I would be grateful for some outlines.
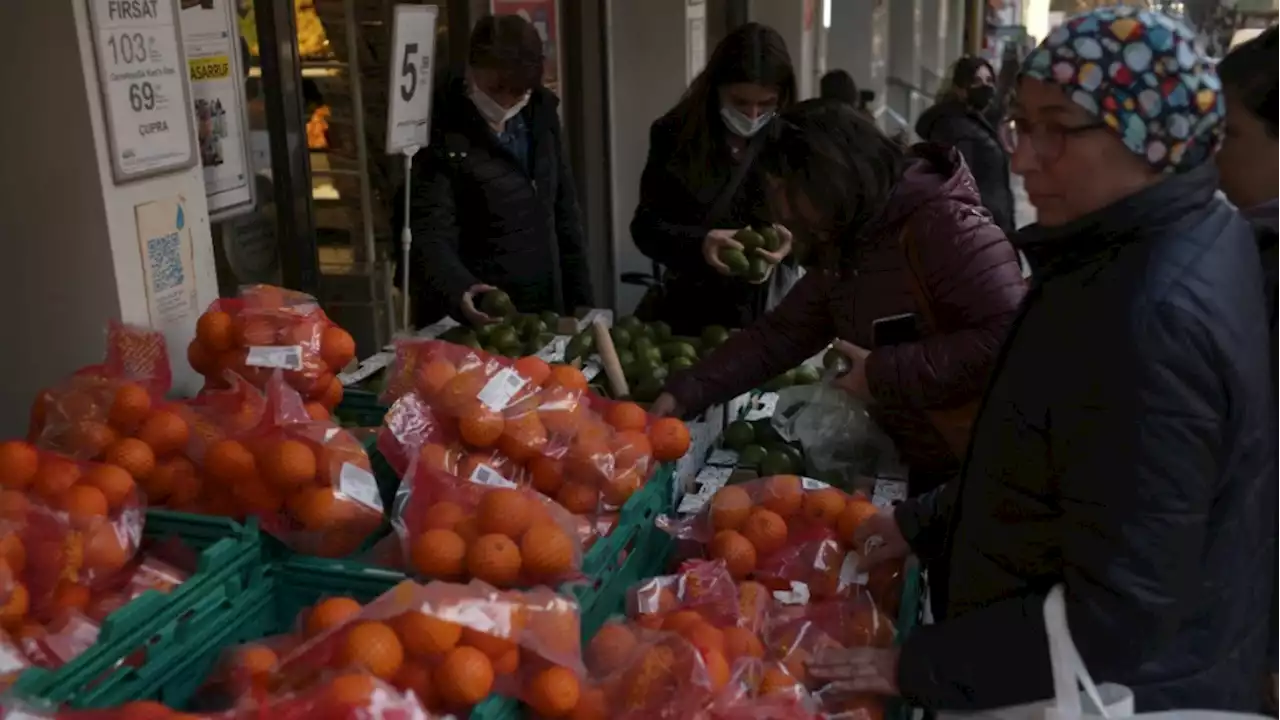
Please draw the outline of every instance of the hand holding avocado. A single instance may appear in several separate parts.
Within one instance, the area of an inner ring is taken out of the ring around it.
[[[482,307],[490,304],[485,302],[490,294],[500,292],[492,286],[482,283],[471,286],[462,296],[460,300],[460,309],[462,314],[472,325],[481,326],[498,322],[499,318],[492,315],[486,310],[478,308],[476,302],[479,297]]]
[[[729,232],[719,230],[711,232],[704,243],[704,255],[709,263],[723,274],[741,277],[754,284],[763,283],[769,278],[775,265],[783,260],[791,252],[792,234],[781,226],[773,225],[753,229],[749,227],[738,231],[725,240],[723,234]],[[707,253],[714,249],[714,257]],[[720,234],[714,242],[712,236]]]

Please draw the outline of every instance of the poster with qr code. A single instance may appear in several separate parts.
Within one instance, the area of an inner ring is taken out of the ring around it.
[[[184,202],[180,196],[140,204],[135,207],[139,241],[151,326],[160,330],[185,328],[198,314],[191,233],[185,219]]]

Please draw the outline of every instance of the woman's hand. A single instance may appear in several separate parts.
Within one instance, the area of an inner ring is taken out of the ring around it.
[[[881,695],[896,696],[900,694],[897,679],[900,648],[885,649],[869,647],[857,647],[846,649],[828,649],[819,653],[818,657],[807,664],[810,677],[829,683],[824,691],[837,694],[869,693]]]
[[[842,340],[836,339],[833,344],[833,348],[847,358],[850,364],[850,370],[834,379],[833,385],[844,390],[854,397],[865,402],[869,402],[873,399],[870,392],[866,376],[866,360],[871,351]]]
[[[855,548],[864,548],[858,567],[859,571],[868,571],[875,566],[887,561],[896,560],[906,557],[910,551],[910,547],[898,525],[892,508],[886,508],[862,522],[855,531],[852,540]]]
[[[475,305],[475,296],[498,289],[486,284],[475,284],[463,293],[460,303],[460,309],[463,316],[474,326],[480,326],[495,323],[496,319],[477,309]]]
[[[792,252],[793,240],[793,235],[787,228],[779,224],[773,224],[773,228],[779,237],[780,243],[779,249],[771,253],[763,248],[758,248],[755,252],[766,259],[772,265],[776,265],[782,262]]]
[[[679,417],[683,414],[683,410],[680,406],[679,402],[670,393],[662,392],[651,405],[649,409],[649,414],[659,417]]]
[[[710,231],[705,237],[702,246],[702,253],[705,261],[722,275],[731,276],[733,271],[720,260],[719,254],[725,247],[741,251],[744,246],[733,238],[739,230],[730,230],[718,229]]]

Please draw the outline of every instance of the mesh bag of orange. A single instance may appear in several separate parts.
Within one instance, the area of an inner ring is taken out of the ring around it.
[[[678,719],[696,717],[729,682],[730,670],[721,657],[718,664],[708,664],[706,655],[680,633],[659,629],[655,630],[633,622],[615,619],[603,624],[586,648],[586,660],[591,678],[572,716],[576,720],[663,718]]]
[[[695,561],[686,562],[678,574],[643,582],[628,592],[628,611],[637,626],[674,633],[693,645],[699,653],[715,691],[720,692],[728,681],[732,667],[741,660],[763,658],[765,654],[761,630],[771,606],[771,600],[765,587],[755,582],[735,583],[722,562]],[[601,630],[589,645],[589,655],[596,648],[607,647],[627,640],[609,637],[618,629]]]
[[[427,578],[457,581],[474,578],[502,588],[562,583],[580,577],[584,539],[590,537],[594,528],[590,523],[530,489],[497,480],[465,480],[414,459],[405,480],[410,490],[396,521],[406,562],[415,572]]]
[[[23,441],[0,442],[0,513],[6,522],[0,540],[0,554],[15,578],[0,623],[10,627],[32,616],[42,620],[64,603],[63,593],[79,598],[123,569],[138,550],[144,518],[141,496],[130,474],[115,464],[75,460],[55,452],[41,451]]]
[[[819,711],[817,702],[808,691],[795,683],[780,663],[745,657],[734,664],[729,682],[707,708],[709,719],[722,720],[831,720],[828,716]]]
[[[236,298],[216,300],[197,321],[196,336],[188,347],[188,360],[193,369],[205,376],[208,385],[219,388],[226,383],[228,372],[244,377],[259,387],[265,387],[275,370],[283,371],[285,380],[311,404],[310,411],[315,417],[326,416],[342,401],[343,387],[335,376],[355,358],[356,348],[351,335],[330,320],[312,296],[268,285],[250,285],[242,288]]]
[[[835,715],[850,713],[865,720],[883,720],[883,704],[877,696],[843,694],[808,676],[808,663],[827,653],[860,647],[891,648],[896,636],[894,624],[875,604],[869,593],[860,590],[846,598],[803,605],[779,605],[770,617],[764,633],[767,658],[778,663],[773,680],[780,686],[785,683],[782,673],[794,684],[810,691],[824,712]]]
[[[581,658],[578,606],[545,587],[529,591],[501,591],[479,581],[464,585],[436,582],[425,586],[406,581],[364,607],[356,614],[314,636],[279,659],[272,672],[259,674],[258,688],[275,696],[314,686],[330,674],[362,671],[418,697],[429,710],[463,713],[494,693],[519,698],[545,718],[563,717],[577,705],[584,671]]]
[[[265,397],[239,379],[234,389],[208,392],[187,408],[196,430],[186,452],[199,494],[188,507],[212,514],[258,517],[264,529],[285,541],[294,551],[335,558],[354,552],[383,520],[382,501],[366,450],[354,437],[331,420],[315,420],[309,415],[299,394],[276,371],[265,386]]]
[[[724,560],[731,574],[740,579],[751,576],[761,567],[767,567],[772,557],[792,546],[812,542],[814,528],[829,528],[841,543],[851,540],[858,526],[878,511],[864,495],[850,495],[818,481],[791,475],[777,475],[721,488],[698,514],[677,521],[662,515],[658,520],[660,526],[678,538],[704,544],[710,558]]]
[[[389,404],[412,391],[418,394],[444,429],[443,438],[456,438],[461,447],[446,445],[441,469],[462,471],[453,467],[452,455],[495,450],[526,471],[531,485],[575,514],[595,515],[601,506],[620,507],[645,481],[658,461],[676,459],[688,449],[688,431],[678,419],[650,422],[644,410],[631,402],[610,411],[607,419],[592,409],[592,399],[581,371],[568,365],[549,365],[535,356],[512,361],[434,339],[399,342],[384,401]]]

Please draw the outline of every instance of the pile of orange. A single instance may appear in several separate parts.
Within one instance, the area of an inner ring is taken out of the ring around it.
[[[444,495],[436,501],[411,502],[404,519],[407,530],[406,555],[412,568],[423,577],[449,581],[481,580],[498,588],[555,583],[570,579],[580,567],[581,546],[570,524],[572,520],[549,503],[524,488],[460,486],[461,492]]]
[[[733,577],[741,579],[751,577],[767,559],[786,549],[800,531],[818,528],[829,529],[841,543],[850,543],[858,526],[877,512],[876,507],[862,495],[849,495],[835,488],[814,486],[809,490],[801,478],[793,475],[779,475],[761,479],[749,485],[727,486],[718,490],[696,522],[705,523],[704,532],[711,538],[706,551],[711,558],[724,561]],[[832,573],[839,575],[839,563],[835,563]]]
[[[330,423],[319,421],[291,424],[239,435],[224,435],[207,444],[197,465],[189,463],[181,469],[202,490],[192,502],[170,506],[203,513],[236,517],[258,516],[270,531],[282,536],[297,551],[334,558],[353,552],[381,523],[382,509],[361,500],[378,496],[366,450],[350,433]],[[359,482],[364,492],[356,492],[350,484]]]
[[[308,401],[308,411],[314,418],[327,418],[343,397],[343,387],[336,377],[355,357],[356,347],[350,334],[330,321],[312,297],[272,286],[258,285],[243,289],[238,298],[216,301],[197,321],[196,336],[188,346],[187,355],[191,367],[206,378],[210,386],[221,387],[225,382],[225,373],[232,372],[263,388],[271,376],[272,368],[256,365],[250,354],[251,348],[297,346],[301,352],[301,368],[285,368],[284,378]]]
[[[392,369],[392,389],[416,392],[443,426],[434,436],[448,439],[423,446],[420,458],[429,467],[470,480],[479,466],[486,466],[507,480],[529,485],[576,515],[594,515],[604,509],[620,507],[642,486],[657,463],[681,458],[691,445],[688,428],[676,418],[653,420],[635,403],[615,403],[602,414],[593,410],[585,376],[574,366],[549,364],[536,357],[523,357],[508,366],[469,349],[438,341],[407,343],[398,353],[397,368]],[[485,387],[508,380],[520,388],[498,410],[481,401],[490,397]]]
[[[519,697],[543,718],[566,717],[577,706],[580,693],[580,656],[576,644],[578,629],[576,612],[547,624],[553,615],[534,609],[547,607],[547,599],[514,593],[489,594],[477,586],[419,585],[405,582],[364,608],[344,597],[324,600],[306,613],[299,637],[288,642],[244,645],[232,654],[240,677],[249,679],[255,689],[277,694],[321,683],[345,694],[343,705],[357,705],[355,698],[369,699],[368,692],[349,692],[363,688],[372,691],[374,679],[413,694],[430,711],[464,713],[500,688],[518,688]],[[545,648],[546,637],[570,635],[569,659],[576,669],[557,664]],[[363,673],[371,679],[362,683],[341,678]]]

